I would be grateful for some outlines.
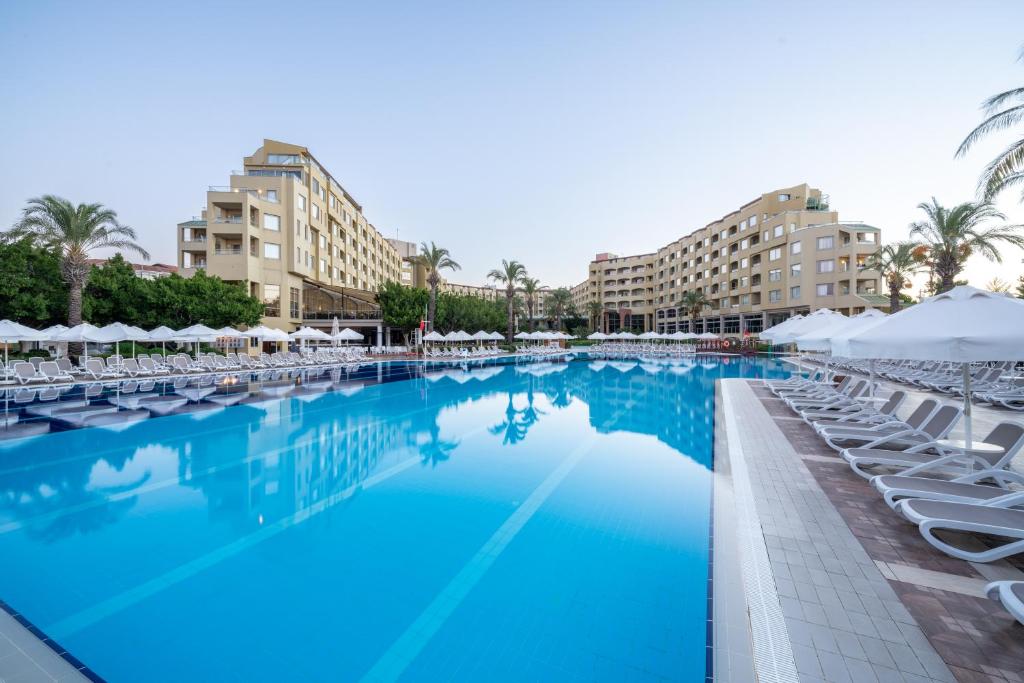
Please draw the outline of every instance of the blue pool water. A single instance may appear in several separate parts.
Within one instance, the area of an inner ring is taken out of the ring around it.
[[[584,360],[439,368],[397,363],[324,378],[293,377],[276,399],[243,381],[230,387],[247,398],[232,407],[172,414],[115,428],[70,429],[0,444],[0,599],[109,681],[574,680],[704,680],[707,659],[708,577],[714,379],[725,377],[780,377],[786,370],[770,360],[709,360],[681,363]]]

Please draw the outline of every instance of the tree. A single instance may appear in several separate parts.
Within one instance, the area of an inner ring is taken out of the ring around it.
[[[409,336],[419,325],[423,311],[431,296],[427,289],[403,286],[395,282],[387,282],[380,289],[377,295],[377,301],[380,306],[383,322],[389,326],[401,330],[404,338],[405,345],[409,347]]]
[[[143,321],[142,311],[150,307],[152,303],[146,286],[150,282],[137,277],[132,267],[119,253],[102,265],[91,268],[83,294],[83,318],[100,327],[115,322],[136,325]]]
[[[438,331],[445,333],[458,330],[473,332],[480,330],[494,330],[501,326],[504,318],[503,306],[500,302],[489,301],[477,296],[448,293],[441,293],[438,298],[437,319],[436,326]]]
[[[505,284],[507,312],[507,331],[506,340],[508,344],[513,344],[514,324],[513,300],[516,293],[516,289],[528,275],[525,266],[515,260],[511,261],[503,260],[501,269],[492,269],[488,274],[488,278],[498,283]]]
[[[1002,258],[996,246],[1000,241],[1019,247],[1024,247],[1024,236],[1018,235],[1021,225],[1001,225],[985,227],[981,224],[994,220],[1005,220],[1005,216],[988,202],[966,202],[949,209],[944,207],[933,197],[930,203],[922,203],[917,206],[925,213],[928,219],[911,223],[911,237],[920,237],[928,244],[930,257],[934,264],[935,275],[938,279],[938,294],[953,288],[955,278],[962,270],[968,258],[975,253],[979,253],[990,260],[1002,263]]]
[[[697,320],[700,316],[703,309],[711,306],[711,302],[700,288],[683,293],[680,300],[679,311],[680,315],[685,314],[689,315],[690,319],[691,333],[696,333],[696,328]]]
[[[110,248],[128,250],[148,260],[149,254],[134,241],[138,237],[133,229],[118,222],[116,212],[97,204],[80,204],[76,207],[68,200],[50,194],[28,200],[20,221],[5,235],[9,239],[29,238],[39,245],[60,253],[62,277],[69,287],[67,325],[72,326],[82,323],[82,296],[89,270],[88,257],[92,250]]]
[[[1016,290],[1018,298],[1024,299],[1024,274],[1018,278],[1018,282]]]
[[[522,289],[527,312],[528,324],[528,328],[530,332],[534,332],[534,313],[537,301],[537,295],[541,288],[539,279],[528,277],[522,278]]]
[[[591,328],[591,331],[596,332],[598,329],[602,312],[602,307],[600,302],[594,301],[586,303],[587,312]]]
[[[994,277],[985,285],[985,289],[992,292],[999,293],[1007,293],[1010,289],[1010,284],[997,277]]]
[[[903,289],[910,286],[909,278],[921,269],[922,265],[919,259],[915,257],[915,251],[919,245],[912,242],[899,242],[882,247],[876,252],[867,258],[860,270],[873,270],[878,272],[885,281],[887,286],[890,300],[890,313],[897,313],[901,307],[901,301],[900,294]]]
[[[1018,87],[989,97],[983,104],[985,119],[962,142],[956,153],[956,157],[963,157],[975,143],[992,133],[1012,128],[1024,122],[1024,87]],[[985,167],[979,180],[979,190],[983,198],[988,201],[1007,188],[1024,183],[1024,136],[1011,143]],[[1024,50],[1022,50],[1019,59],[1024,62]]]
[[[420,245],[421,253],[415,259],[415,263],[423,267],[428,271],[427,280],[430,290],[429,305],[427,315],[427,327],[433,331],[436,311],[438,287],[441,280],[439,271],[443,269],[460,270],[461,266],[451,258],[449,250],[438,246],[432,241],[429,246],[424,242]]]
[[[547,297],[546,302],[547,310],[555,322],[555,329],[560,331],[562,327],[562,321],[566,314],[569,306],[571,305],[571,294],[568,289],[561,287],[550,292]]]
[[[66,318],[68,298],[67,289],[61,278],[59,257],[52,251],[33,245],[29,238],[7,243],[0,243],[0,293],[0,319],[10,319],[37,329],[63,322]]]

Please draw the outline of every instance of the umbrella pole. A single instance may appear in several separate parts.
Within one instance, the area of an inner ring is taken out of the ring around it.
[[[871,358],[869,365],[869,396],[874,399],[875,393],[875,366],[876,360]]]
[[[972,449],[972,428],[971,391],[970,362],[962,363],[963,384],[965,427],[965,433],[966,449]]]

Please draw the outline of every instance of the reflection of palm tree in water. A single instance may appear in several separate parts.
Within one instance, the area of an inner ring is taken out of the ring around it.
[[[515,408],[513,401],[515,394],[512,390],[507,392],[508,400],[505,412],[505,420],[500,423],[488,429],[494,435],[503,434],[503,444],[514,444],[524,440],[530,428],[536,424],[545,413],[534,406],[533,380],[531,379],[527,392],[527,406],[521,410]]]
[[[429,427],[430,441],[420,447],[422,463],[425,466],[429,464],[433,467],[436,467],[438,463],[448,460],[452,451],[459,446],[459,441],[448,441],[440,439],[440,430],[435,421]]]

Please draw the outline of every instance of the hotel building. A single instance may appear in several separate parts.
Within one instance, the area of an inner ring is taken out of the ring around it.
[[[601,253],[589,264],[588,279],[572,288],[573,301],[584,316],[591,301],[601,306],[599,329],[607,333],[623,329],[668,333],[684,331],[730,334],[756,333],[792,315],[827,308],[851,315],[869,308],[888,308],[888,298],[879,293],[880,279],[878,272],[860,269],[866,258],[880,247],[880,229],[860,223],[841,223],[822,191],[804,184],[767,193],[717,220],[650,253],[627,256]],[[683,293],[695,289],[701,289],[711,304],[694,320],[680,307]]]
[[[389,339],[374,297],[379,286],[388,281],[404,281],[403,258],[390,240],[386,239],[364,218],[362,205],[304,147],[266,139],[261,147],[243,161],[243,170],[232,172],[228,186],[209,186],[202,215],[177,225],[179,271],[187,277],[200,268],[227,281],[246,282],[251,294],[266,305],[264,324],[289,331],[305,325],[329,330],[336,316],[344,327],[358,328],[372,344]]]

